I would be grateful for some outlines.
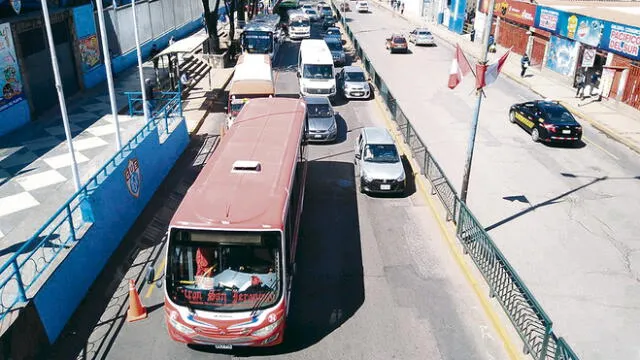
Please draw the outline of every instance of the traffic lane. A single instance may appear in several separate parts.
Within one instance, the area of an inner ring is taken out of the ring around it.
[[[176,359],[227,358],[234,356],[262,356],[268,358],[299,358],[318,359],[335,358],[388,359],[393,357],[407,359],[504,358],[502,346],[489,329],[489,325],[469,288],[453,263],[443,242],[434,231],[438,225],[431,223],[418,194],[403,198],[370,197],[356,193],[353,163],[353,146],[357,130],[366,125],[383,125],[379,110],[372,101],[358,101],[336,106],[337,111],[346,122],[345,133],[336,144],[310,146],[310,164],[302,232],[297,255],[298,263],[285,345],[279,348],[235,350],[231,353],[218,352],[209,347],[188,347],[170,340],[166,332],[162,308],[163,290],[154,288],[148,298],[149,288],[145,286],[141,292],[144,304],[152,308],[148,319],[133,323],[125,323],[120,312],[121,329],[109,340],[107,357],[117,359],[144,357]]]
[[[568,329],[562,334],[570,336],[574,347],[597,358],[604,358],[614,353],[620,358],[629,358],[634,349],[612,345],[622,335],[629,344],[633,343],[628,319],[640,320],[638,276],[638,259],[632,255],[639,248],[634,236],[639,225],[631,222],[629,214],[639,211],[638,159],[626,149],[606,150],[609,141],[583,121],[587,136],[604,145],[570,148],[532,143],[528,134],[517,126],[508,123],[507,114],[510,104],[536,98],[511,80],[501,78],[489,88],[484,99],[476,143],[469,193],[469,202],[472,209],[551,315],[559,329]],[[384,35],[394,31],[411,29],[410,24],[381,10],[372,15],[353,15],[354,20],[349,23],[376,69],[383,77],[391,90],[456,187],[460,185],[465,158],[471,117],[475,99],[470,78],[453,91],[445,87],[453,49],[440,43],[436,48],[412,48],[414,54],[389,56],[382,46]],[[598,325],[609,340],[605,346],[602,333],[586,332],[584,313],[598,314]],[[610,156],[613,152],[625,154],[623,164]],[[407,72],[402,70],[411,67],[423,71]],[[596,349],[589,344],[604,343]],[[426,107],[430,116],[424,117]]]

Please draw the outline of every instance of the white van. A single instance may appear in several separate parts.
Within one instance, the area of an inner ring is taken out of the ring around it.
[[[300,93],[304,96],[328,96],[331,100],[335,97],[336,91],[336,85],[332,54],[324,40],[320,39],[305,39],[301,42],[298,60],[298,66],[297,75],[299,79]]]
[[[356,8],[357,12],[363,13],[367,13],[369,10],[367,1],[358,1],[356,5]]]

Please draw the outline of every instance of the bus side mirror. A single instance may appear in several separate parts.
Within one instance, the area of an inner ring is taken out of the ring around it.
[[[356,153],[355,156],[356,159],[361,159],[361,155],[358,153]]]
[[[146,276],[145,276],[147,285],[148,284],[152,284],[155,280],[155,270],[151,264],[150,263],[147,267],[146,272]]]
[[[297,71],[296,74],[297,78],[301,78],[301,75],[299,71]]]

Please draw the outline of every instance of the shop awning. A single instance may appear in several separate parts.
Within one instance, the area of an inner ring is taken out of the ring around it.
[[[208,35],[206,33],[202,32],[193,35],[187,38],[177,41],[162,51],[157,55],[153,58],[157,58],[166,55],[176,53],[191,53],[204,43],[208,39]]]

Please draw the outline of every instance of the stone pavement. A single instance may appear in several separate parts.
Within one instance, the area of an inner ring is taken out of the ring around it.
[[[17,130],[0,138],[0,259],[7,258],[21,247],[24,243],[75,191],[72,180],[71,165],[59,109],[55,109],[49,113]],[[67,100],[68,114],[80,176],[83,184],[116,153],[115,126],[112,117],[106,82],[98,87],[76,95]],[[198,82],[183,101],[183,111],[190,133],[197,130],[206,117],[212,105],[210,98],[225,89],[234,69],[213,69]],[[120,74],[114,79],[122,141],[125,145],[144,123],[143,116],[126,116],[128,105],[124,91],[140,91],[138,68],[134,67]],[[143,64],[144,77],[152,77],[154,69],[151,61]]]
[[[502,69],[501,73],[528,88],[543,98],[547,98],[560,101],[564,105],[573,113],[610,137],[632,149],[640,154],[640,111],[620,102],[604,99],[600,101],[593,97],[588,97],[583,100],[575,97],[576,90],[567,84],[545,74],[538,69],[531,67],[527,70],[525,77],[520,77],[520,54],[511,54]],[[471,42],[468,35],[462,35],[449,31],[446,27],[428,22],[422,18],[413,17],[407,14],[401,15],[397,12],[391,10],[387,2],[372,1],[376,9],[393,12],[418,26],[427,27],[434,35],[451,44],[459,44],[462,50],[476,60],[481,57],[481,44],[477,42]],[[495,54],[489,54],[489,63],[495,62],[507,49],[499,46]]]

